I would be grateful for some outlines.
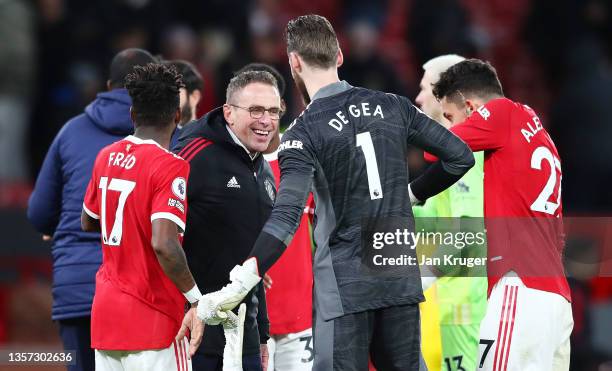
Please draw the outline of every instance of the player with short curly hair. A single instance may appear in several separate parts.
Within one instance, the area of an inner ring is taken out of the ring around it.
[[[190,327],[192,339],[189,351],[193,355],[201,340],[204,325],[195,317],[193,308],[184,317],[184,307],[187,299],[194,308],[201,295],[187,264],[186,258],[178,238],[178,233],[184,231],[187,208],[186,195],[186,180],[189,174],[189,164],[166,150],[172,133],[180,119],[179,102],[179,89],[184,85],[175,68],[167,65],[150,63],[145,66],[138,66],[126,77],[125,85],[132,99],[131,115],[135,128],[134,134],[104,148],[98,154],[83,205],[81,220],[84,231],[101,231],[103,263],[96,277],[96,291],[92,311],[91,345],[95,350],[96,370],[152,369],[175,370],[191,370],[191,362],[187,354],[187,340],[183,333]]]

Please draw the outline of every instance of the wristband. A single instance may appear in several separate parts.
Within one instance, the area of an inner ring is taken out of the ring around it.
[[[192,304],[198,301],[202,296],[202,295],[197,285],[197,284],[187,292],[183,293],[183,294],[189,302],[191,304]]]

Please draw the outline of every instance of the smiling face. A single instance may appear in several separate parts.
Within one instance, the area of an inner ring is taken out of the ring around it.
[[[271,109],[280,110],[281,108],[280,96],[276,87],[268,84],[257,82],[253,82],[236,92],[228,103],[224,107],[224,116],[232,131],[246,148],[251,153],[258,152],[262,152],[266,150],[279,124],[279,119],[272,118],[269,112],[266,110],[260,118],[253,118],[251,112],[258,107],[262,107],[267,110]]]

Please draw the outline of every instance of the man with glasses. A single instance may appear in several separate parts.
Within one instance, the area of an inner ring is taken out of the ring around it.
[[[292,20],[287,25],[287,51],[293,79],[308,106],[284,134],[279,150],[281,181],[273,211],[246,261],[232,270],[231,283],[219,291],[204,295],[198,305],[198,317],[209,323],[217,320],[249,293],[263,275],[284,253],[296,230],[308,195],[312,191],[316,203],[314,237],[317,246],[314,258],[314,317],[313,336],[314,350],[313,371],[367,370],[369,357],[378,370],[417,371],[420,367],[420,316],[417,304],[423,300],[420,274],[414,251],[414,239],[397,237],[414,231],[414,221],[410,204],[434,196],[461,178],[474,164],[473,155],[467,146],[448,131],[414,107],[406,97],[352,86],[339,78],[338,69],[344,60],[335,32],[326,18],[315,15],[305,15]],[[406,163],[408,145],[414,145],[436,154],[443,159],[410,183]]]
[[[229,83],[226,94],[226,104],[213,110],[200,119],[185,127],[174,151],[190,163],[191,168],[187,193],[189,207],[183,245],[195,278],[203,292],[213,292],[220,289],[229,282],[228,276],[232,268],[246,259],[250,250],[271,212],[276,193],[275,181],[270,167],[261,154],[268,146],[277,131],[282,110],[277,81],[270,73],[261,71],[248,71],[237,74]],[[193,370],[221,370],[224,363],[241,363],[244,370],[266,370],[269,325],[267,317],[263,287],[261,283],[243,300],[247,305],[241,360],[223,358],[225,339],[222,326],[207,326],[201,347],[193,358]]]

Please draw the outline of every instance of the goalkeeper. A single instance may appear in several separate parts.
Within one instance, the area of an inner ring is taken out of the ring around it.
[[[431,331],[423,331],[423,345],[426,360],[430,370],[440,369],[450,371],[475,370],[477,366],[479,335],[479,326],[486,310],[487,277],[483,270],[475,277],[467,277],[475,274],[454,271],[436,281],[431,274],[424,276],[423,280],[428,300],[422,308],[424,318],[428,318],[428,312],[438,312],[441,343],[441,359],[428,359],[426,349],[431,352],[436,340]],[[424,206],[413,207],[417,229],[424,228],[426,232],[456,229],[454,225],[461,220],[461,231],[466,233],[466,226],[475,231],[483,229],[483,152],[474,153],[476,164],[463,178],[443,192],[427,200]],[[432,93],[432,84],[438,80],[441,73],[464,58],[454,55],[445,55],[432,59],[423,65],[424,73],[421,83],[421,90],[415,101],[425,113],[448,128],[452,124],[443,117],[438,103]],[[478,247],[465,247],[460,255],[484,256],[485,250],[475,251]],[[428,303],[431,295],[431,302],[437,303],[437,308]],[[439,257],[442,253],[438,251],[433,253]],[[479,219],[462,219],[467,217]]]
[[[203,296],[198,305],[198,317],[210,323],[218,320],[227,310],[236,306],[280,256],[293,237],[309,193],[312,188],[316,205],[314,234],[317,247],[314,260],[314,370],[343,370],[366,369],[369,357],[378,370],[417,371],[420,365],[419,302],[423,300],[419,266],[407,264],[398,276],[396,267],[370,268],[368,259],[378,249],[367,240],[382,230],[389,230],[392,216],[407,231],[413,227],[410,203],[433,196],[461,178],[474,164],[472,152],[456,137],[422,113],[404,97],[352,86],[338,77],[338,68],[344,60],[332,25],[322,16],[308,15],[291,20],[287,27],[287,48],[292,75],[297,87],[308,106],[285,133],[279,147],[280,185],[272,214],[256,241],[248,259],[230,272],[231,283],[219,291]],[[408,184],[407,147],[411,144],[435,153],[444,160],[432,165],[428,171]],[[389,255],[400,250],[414,259],[414,250],[390,249]],[[377,231],[371,234],[370,224]]]

